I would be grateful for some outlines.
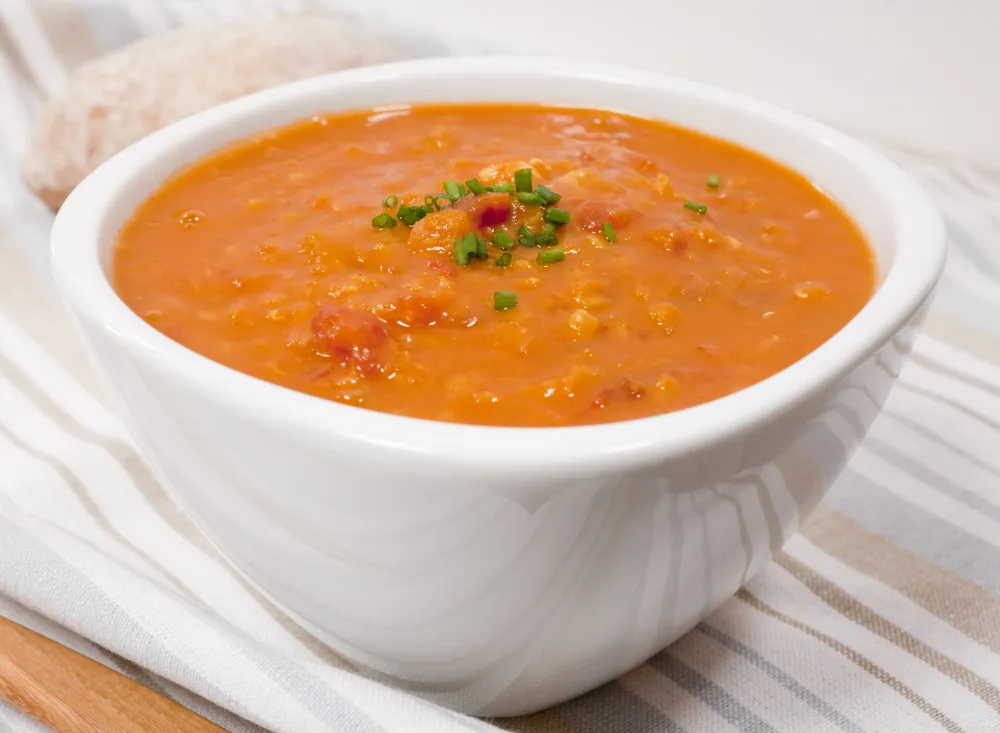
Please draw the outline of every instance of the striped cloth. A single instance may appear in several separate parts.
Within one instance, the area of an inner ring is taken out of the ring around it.
[[[612,684],[548,712],[494,724],[523,733],[693,733],[1000,731],[1000,398],[1000,172],[881,146],[925,185],[946,215],[954,245],[941,291],[911,360],[868,439],[830,495],[780,556],[733,599],[671,648]],[[457,715],[355,676],[335,656],[237,578],[156,483],[112,409],[54,295],[43,263],[51,215],[22,188],[15,170],[40,100],[63,84],[69,70],[99,53],[174,25],[279,12],[269,2],[187,2],[183,0],[1,0],[0,5],[0,612],[79,650],[234,731],[350,731],[354,733],[497,730],[493,725]],[[10,708],[0,708],[0,730],[42,730]]]

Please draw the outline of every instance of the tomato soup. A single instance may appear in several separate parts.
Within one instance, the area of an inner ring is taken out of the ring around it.
[[[113,263],[113,285],[131,309],[162,333],[210,359],[279,385],[349,405],[434,420],[495,425],[554,426],[620,421],[673,411],[723,396],[773,375],[828,340],[864,306],[875,288],[874,257],[859,229],[834,202],[802,176],[750,150],[665,123],[604,111],[521,105],[470,104],[391,107],[322,116],[290,125],[215,153],[176,174],[139,207],[119,235]]]

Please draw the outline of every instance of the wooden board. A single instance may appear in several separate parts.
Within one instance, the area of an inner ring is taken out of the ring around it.
[[[0,698],[25,712],[59,733],[136,733],[164,732],[216,733],[224,730],[189,710],[93,660],[7,619],[0,617]]]

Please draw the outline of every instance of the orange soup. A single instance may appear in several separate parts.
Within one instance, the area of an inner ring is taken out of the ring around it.
[[[773,375],[820,345],[846,324],[869,300],[876,280],[873,256],[861,232],[838,206],[802,176],[747,149],[671,125],[610,112],[537,106],[475,104],[385,108],[315,117],[229,147],[181,171],[143,203],[120,233],[113,265],[113,284],[128,306],[162,333],[204,356],[261,379],[345,404],[435,420],[496,425],[553,426],[620,421],[672,411],[720,397]]]

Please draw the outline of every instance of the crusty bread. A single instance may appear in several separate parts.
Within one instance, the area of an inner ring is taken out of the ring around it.
[[[72,189],[95,167],[136,140],[168,124],[219,103],[278,84],[342,69],[399,59],[402,55],[388,42],[327,17],[300,17],[182,30],[144,39],[78,68],[60,97],[50,100],[38,118],[36,134],[21,167],[26,185],[51,208],[58,208]]]

